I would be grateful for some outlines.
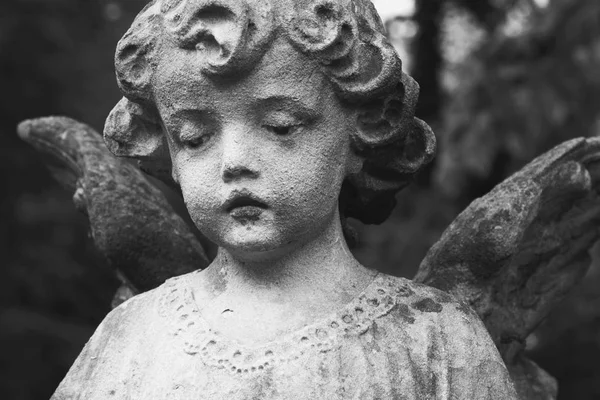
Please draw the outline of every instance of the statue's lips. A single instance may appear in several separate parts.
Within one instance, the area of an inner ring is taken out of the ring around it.
[[[229,197],[224,204],[225,211],[235,218],[241,218],[254,219],[258,217],[268,206],[258,198],[250,192],[245,190],[234,191]]]

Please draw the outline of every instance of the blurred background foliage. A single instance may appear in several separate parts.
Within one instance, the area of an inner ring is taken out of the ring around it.
[[[361,238],[355,253],[364,264],[397,275],[411,277],[426,252],[453,218],[470,202],[542,152],[569,138],[595,135],[600,127],[600,0],[375,0],[392,40],[404,61],[404,68],[416,78],[422,89],[418,115],[432,125],[440,143],[437,160],[418,177],[415,184],[398,195],[398,205],[392,217],[380,226],[356,226]],[[96,326],[110,309],[110,300],[119,284],[89,240],[85,218],[77,213],[68,194],[53,181],[34,151],[18,140],[14,127],[22,119],[55,114],[67,115],[87,123],[101,131],[105,117],[120,97],[115,82],[112,62],[115,45],[146,1],[142,0],[3,0],[0,5],[0,172],[2,179],[0,217],[0,343],[3,356],[0,362],[0,399],[47,400]],[[531,353],[541,365],[560,380],[560,399],[600,399],[600,281],[600,274],[595,262],[583,285],[552,314],[528,342]]]

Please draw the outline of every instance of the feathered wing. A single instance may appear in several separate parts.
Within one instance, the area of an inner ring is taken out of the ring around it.
[[[18,128],[19,136],[43,154],[44,160],[57,180],[68,189],[74,191],[73,199],[77,208],[88,216],[93,239],[97,247],[112,267],[116,269],[127,284],[116,295],[123,300],[130,296],[129,290],[142,292],[156,287],[170,277],[206,267],[209,261],[201,243],[189,227],[173,209],[162,192],[147,179],[141,171],[129,162],[112,155],[105,146],[102,136],[86,125],[65,117],[47,117],[22,122]]]
[[[600,138],[579,138],[564,143],[539,157],[496,187],[487,195],[476,200],[458,216],[428,253],[419,268],[414,280],[446,291],[469,303],[482,319],[505,361],[522,399],[547,399],[556,397],[556,384],[552,378],[523,355],[525,339],[549,312],[583,277],[590,264],[588,251],[600,236]]]

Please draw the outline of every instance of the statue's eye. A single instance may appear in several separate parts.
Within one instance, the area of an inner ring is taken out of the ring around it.
[[[206,138],[204,137],[198,137],[193,139],[187,140],[184,142],[187,147],[194,149],[201,147],[206,141]]]
[[[284,136],[289,135],[296,131],[299,127],[299,125],[265,125],[265,128],[276,135],[280,136]]]
[[[301,130],[306,126],[309,121],[302,112],[295,111],[293,110],[278,109],[267,111],[264,115],[261,122],[263,128],[269,132],[277,136],[287,136],[292,135]]]
[[[186,147],[190,149],[197,149],[206,145],[206,143],[210,140],[214,133],[214,131],[210,128],[201,126],[189,124],[185,124],[179,131],[179,137],[182,144]]]

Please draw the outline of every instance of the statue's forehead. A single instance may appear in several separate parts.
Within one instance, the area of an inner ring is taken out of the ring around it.
[[[219,76],[213,77],[206,74],[201,67],[202,63],[200,52],[172,48],[165,52],[157,71],[154,84],[156,99],[177,109],[207,106],[212,104],[231,101],[233,96],[241,95],[259,100],[276,97],[288,97],[299,101],[312,108],[319,107],[324,92],[331,89],[318,64],[301,53],[285,40],[279,39],[273,42],[257,65],[233,73],[227,76]]]

